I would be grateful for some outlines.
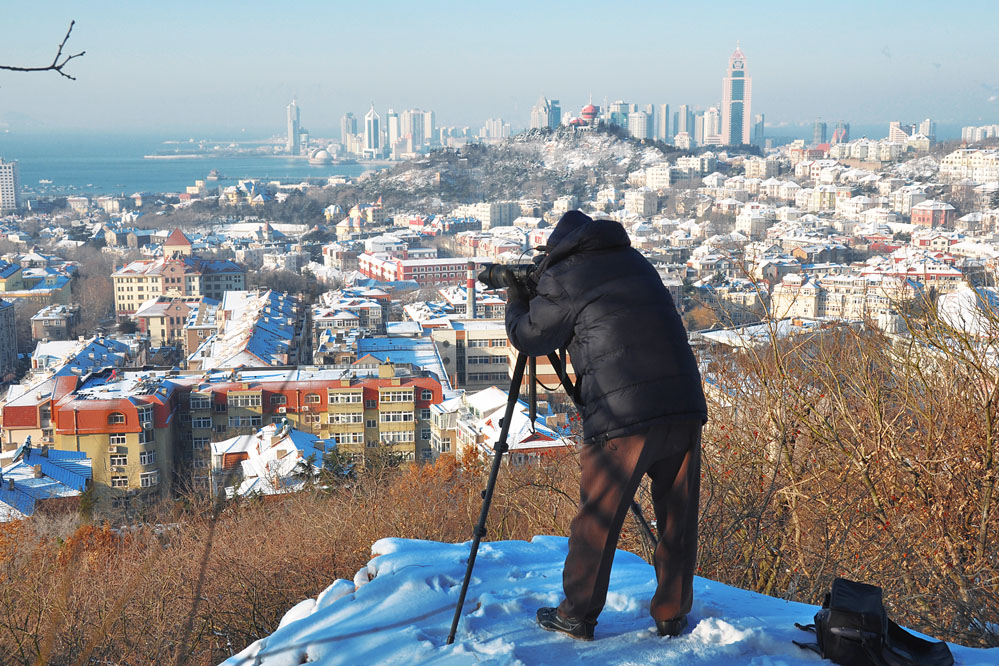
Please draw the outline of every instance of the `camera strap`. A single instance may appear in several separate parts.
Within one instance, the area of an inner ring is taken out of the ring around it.
[[[566,355],[566,348],[549,353],[548,358],[556,374],[559,378],[568,396],[578,405],[580,397],[577,393],[578,385],[574,384],[567,374],[565,361]]]

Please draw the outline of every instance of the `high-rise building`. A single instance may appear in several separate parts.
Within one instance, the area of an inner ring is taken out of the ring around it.
[[[410,138],[412,142],[412,147],[415,152],[421,150],[428,137],[425,136],[426,122],[425,113],[419,109],[412,109],[401,112],[400,116],[400,129],[402,138]]]
[[[636,111],[628,113],[628,130],[630,135],[635,138],[642,139],[652,138],[653,135],[652,128],[653,117],[642,111]]]
[[[723,145],[740,145],[749,143],[750,137],[751,102],[751,78],[747,73],[745,56],[738,45],[730,57],[727,75],[723,80],[722,121],[721,135]]]
[[[704,111],[698,111],[694,113],[692,141],[694,145],[699,146],[704,145]]]
[[[543,94],[532,109],[531,114],[530,129],[549,128],[553,129],[561,125],[561,113],[559,104],[559,100],[550,100],[546,97]]]
[[[632,105],[621,100],[612,103],[607,107],[608,111],[608,121],[611,123],[623,128],[628,128],[628,116],[632,109],[631,108]]]
[[[936,123],[932,119],[928,118],[919,124],[918,133],[932,140],[935,140],[936,132]]]
[[[754,118],[752,141],[753,145],[764,149],[766,143],[764,123],[764,114],[757,114]]]
[[[817,145],[826,143],[827,135],[827,124],[821,120],[816,120],[813,126],[813,135],[812,144]]]
[[[399,139],[401,136],[401,131],[399,115],[395,113],[393,109],[389,109],[386,115],[386,123],[388,147],[391,149]]]
[[[912,125],[902,125],[900,121],[891,121],[889,124],[888,140],[891,142],[902,143],[906,142],[912,135],[916,128]]]
[[[832,143],[846,143],[850,141],[850,124],[840,120],[837,124],[832,136]]]
[[[21,207],[18,165],[17,161],[6,161],[0,156],[0,212],[16,210]]]
[[[381,153],[381,136],[380,117],[376,112],[372,102],[371,106],[364,118],[364,150],[365,156],[372,158],[379,156]]]
[[[709,107],[704,113],[702,145],[718,145],[721,141],[721,123],[719,110],[715,107]]]
[[[436,115],[434,111],[430,110],[423,113],[423,123],[424,129],[423,134],[425,143],[432,145],[439,141],[436,129]]]
[[[656,124],[656,138],[664,142],[669,140],[672,136],[670,133],[671,126],[670,119],[670,106],[667,104],[660,104],[658,108]]]
[[[681,105],[679,108],[674,120],[674,136],[681,132],[685,132],[693,136],[694,132],[694,113],[688,105]]]
[[[300,110],[297,105],[297,101],[294,99],[286,108],[287,131],[286,148],[286,152],[290,154],[296,155],[300,153]]]
[[[341,126],[341,141],[346,148],[349,145],[351,137],[357,134],[357,120],[352,112],[347,112],[341,119],[340,128]]]

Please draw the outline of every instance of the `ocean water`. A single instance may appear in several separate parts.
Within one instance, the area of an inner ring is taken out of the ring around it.
[[[332,175],[358,176],[372,165],[343,165],[311,166],[306,159],[257,155],[236,156],[224,155],[171,159],[144,159],[145,155],[172,153],[190,153],[197,148],[197,143],[166,143],[179,138],[148,135],[117,135],[82,133],[22,133],[0,131],[0,158],[17,161],[24,196],[80,194],[97,195],[101,194],[128,195],[137,192],[183,192],[198,179],[204,179],[213,168],[226,177],[207,186],[234,184],[237,180],[249,178],[290,182],[310,178],[325,179]],[[229,145],[230,139],[213,137],[212,145]]]

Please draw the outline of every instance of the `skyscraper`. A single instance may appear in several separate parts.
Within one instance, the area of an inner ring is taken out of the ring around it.
[[[766,143],[765,136],[765,123],[764,114],[757,114],[754,118],[752,141],[752,145],[756,146],[760,148],[764,148]]]
[[[670,118],[670,106],[667,104],[660,104],[658,108],[656,127],[656,138],[662,141],[668,141],[671,137],[670,131],[671,127]]]
[[[373,158],[379,156],[381,152],[381,137],[380,116],[374,111],[373,101],[371,106],[364,118],[364,152],[367,157]]]
[[[391,149],[399,139],[401,135],[400,128],[400,121],[399,116],[393,109],[389,109],[386,115],[387,136],[388,142],[388,148]]]
[[[530,129],[549,128],[557,128],[561,122],[561,113],[558,100],[550,100],[543,95],[531,110]]]
[[[286,152],[290,154],[296,155],[300,153],[300,111],[294,98],[293,100],[286,108],[287,129]]]
[[[813,139],[812,141],[813,145],[817,145],[826,143],[827,133],[827,124],[821,120],[816,120],[813,126]]]
[[[715,107],[709,107],[704,113],[703,137],[702,142],[705,145],[717,145],[721,142],[720,131],[720,117],[719,110]]]
[[[630,135],[635,138],[642,139],[652,138],[652,126],[653,117],[642,111],[635,111],[628,114],[628,130]]]
[[[694,133],[694,114],[688,105],[681,105],[678,110],[675,120],[674,127],[675,128],[674,135],[681,132],[686,132],[692,136]]]
[[[17,161],[5,161],[0,156],[0,212],[5,212],[19,209],[21,205],[20,196],[20,187]]]
[[[350,137],[357,134],[357,120],[351,112],[347,112],[341,119],[341,140],[345,148],[350,144]]]
[[[738,45],[730,57],[727,75],[723,80],[722,123],[722,145],[740,145],[749,143],[750,137],[751,102],[751,78],[747,74],[745,57]]]
[[[850,141],[850,125],[844,121],[840,120],[837,124],[832,136],[832,143],[845,143]]]

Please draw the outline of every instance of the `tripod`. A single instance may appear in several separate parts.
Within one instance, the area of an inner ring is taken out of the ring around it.
[[[453,644],[481,539],[486,535],[485,525],[503,455],[509,448],[507,440],[514,410],[519,399],[525,368],[529,367],[529,410],[532,423],[536,420],[536,409],[537,403],[536,358],[528,356],[522,352],[518,352],[501,427],[500,434],[493,448],[494,455],[486,488],[482,492],[483,501],[478,521],[474,529],[472,545],[457,605],[446,644]],[[645,519],[637,502],[632,500],[630,508],[640,526],[648,544],[654,549],[657,540],[651,528]],[[569,379],[557,354],[553,352],[547,356],[556,374],[560,378],[567,393],[571,396],[573,392],[573,384]]]

